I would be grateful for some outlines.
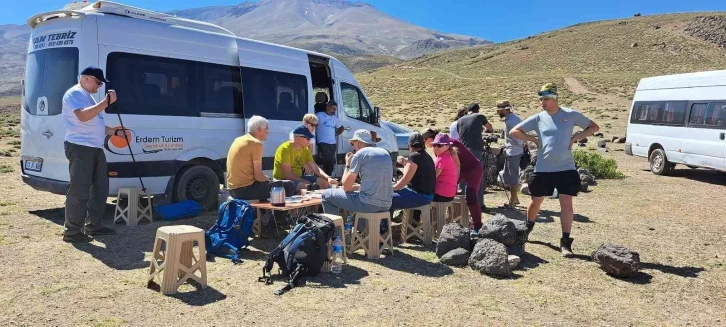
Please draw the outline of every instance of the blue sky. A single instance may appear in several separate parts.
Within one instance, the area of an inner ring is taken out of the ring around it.
[[[510,0],[498,1],[476,0],[449,0],[445,1],[421,0],[368,0],[364,1],[389,14],[412,23],[443,32],[480,37],[497,42],[512,40],[582,22],[597,20],[631,17],[634,13],[639,12],[645,15],[676,12],[710,11],[726,11],[726,0],[621,0],[599,1],[577,0]],[[72,0],[2,0],[0,4],[0,24],[24,24],[25,19],[36,13],[60,8]],[[181,0],[115,0],[126,4],[159,11],[191,8],[209,5],[237,4],[240,0],[195,1]]]

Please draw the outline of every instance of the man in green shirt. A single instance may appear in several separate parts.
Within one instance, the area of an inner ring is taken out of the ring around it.
[[[337,184],[337,181],[333,179],[320,169],[314,160],[311,152],[308,147],[310,141],[314,136],[307,127],[300,125],[293,130],[293,141],[287,141],[281,144],[276,151],[274,160],[273,173],[273,178],[277,180],[288,180],[293,181],[296,185],[296,193],[314,183],[322,189],[328,188],[332,184]],[[304,175],[304,173],[309,173],[313,175]]]

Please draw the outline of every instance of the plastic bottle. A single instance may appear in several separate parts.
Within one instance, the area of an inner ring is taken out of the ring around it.
[[[331,268],[331,272],[335,274],[339,274],[342,272],[343,258],[343,243],[339,236],[336,236],[333,245],[333,259]]]

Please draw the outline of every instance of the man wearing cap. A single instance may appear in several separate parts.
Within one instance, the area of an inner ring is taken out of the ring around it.
[[[101,69],[96,67],[87,67],[81,72],[78,83],[66,91],[62,99],[62,116],[66,130],[64,148],[66,157],[69,161],[70,184],[65,203],[64,241],[74,243],[88,242],[92,240],[90,236],[115,234],[115,230],[102,225],[101,220],[104,213],[109,190],[109,184],[107,172],[107,164],[103,147],[106,136],[126,137],[125,131],[106,127],[104,119],[104,110],[117,99],[115,92],[111,89],[101,102],[97,103],[91,95],[97,93],[103,83],[108,83]]]
[[[317,162],[326,174],[332,174],[336,161],[337,143],[336,137],[342,133],[344,129],[336,114],[337,108],[337,104],[334,100],[330,100],[327,104],[325,111],[316,113],[318,121],[318,126],[316,132],[317,136],[316,140],[318,149]]]
[[[414,208],[430,204],[433,199],[436,186],[436,172],[433,159],[425,150],[425,141],[423,137],[420,133],[416,132],[409,136],[408,144],[410,153],[408,159],[400,157],[399,164],[404,165],[403,176],[394,184],[393,188],[394,192],[390,209],[391,215],[396,210],[408,208]]]
[[[535,166],[535,172],[530,176],[529,189],[532,199],[527,211],[527,228],[530,232],[535,225],[535,220],[545,196],[550,196],[557,188],[561,210],[562,237],[560,241],[561,252],[563,256],[570,257],[574,255],[571,247],[573,240],[570,236],[574,213],[572,202],[572,198],[578,194],[580,181],[574,162],[571,150],[573,144],[579,140],[592,135],[599,130],[599,126],[579,112],[575,110],[559,106],[557,88],[555,84],[549,83],[544,85],[538,93],[541,106],[543,111],[526,119],[514,127],[509,133],[513,137],[523,140],[536,143],[538,147],[537,160]],[[580,133],[572,135],[575,126],[585,129]],[[528,135],[533,130],[537,136]]]
[[[512,113],[513,107],[508,100],[501,100],[496,105],[496,111],[499,116],[504,119],[505,125],[505,164],[503,174],[503,181],[505,185],[509,186],[510,192],[509,202],[504,204],[504,207],[513,208],[520,203],[518,198],[519,184],[519,170],[521,158],[524,153],[524,143],[522,140],[512,137],[509,133],[514,127],[522,121],[516,114]]]
[[[331,183],[337,182],[320,169],[313,159],[312,154],[308,147],[310,140],[315,137],[305,125],[299,125],[293,131],[294,141],[287,141],[281,144],[276,151],[274,159],[273,170],[273,178],[277,180],[290,180],[296,184],[296,192],[308,187],[309,184],[315,183],[321,188],[328,188]],[[312,173],[313,175],[304,175],[304,172]]]
[[[393,193],[393,187],[392,183],[393,169],[383,169],[383,167],[390,167],[392,160],[390,154],[384,149],[376,147],[370,132],[363,129],[355,130],[350,142],[356,154],[347,153],[345,159],[345,167],[341,183],[342,187],[325,190],[322,195],[322,205],[325,213],[339,215],[341,209],[353,212],[362,212],[367,213],[388,211],[391,205]],[[360,187],[353,187],[357,177],[360,177]]]
[[[457,120],[457,129],[460,142],[479,159],[482,163],[483,166],[485,162],[483,159],[483,149],[484,147],[482,134],[485,126],[487,132],[491,132],[493,128],[491,124],[483,114],[479,113],[480,109],[479,104],[473,103],[468,106],[468,114],[462,117]],[[484,200],[485,179],[482,177],[477,195],[477,200],[478,200],[482,210],[486,212],[486,208]]]

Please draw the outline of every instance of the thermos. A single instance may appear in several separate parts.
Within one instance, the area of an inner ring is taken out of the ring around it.
[[[276,206],[285,206],[285,190],[281,181],[273,181],[271,184],[270,197],[270,201],[271,205]]]

